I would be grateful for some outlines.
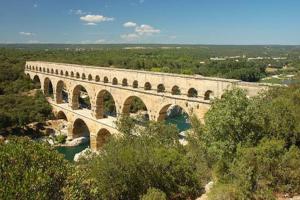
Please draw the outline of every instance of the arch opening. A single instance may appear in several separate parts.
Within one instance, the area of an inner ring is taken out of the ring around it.
[[[47,77],[46,79],[45,77],[44,84],[44,93],[46,97],[52,97],[50,98],[54,99],[53,86],[51,80]]]
[[[58,70],[56,68],[55,73],[56,74],[58,74]]]
[[[111,134],[107,129],[103,128],[99,130],[96,137],[96,150],[100,150],[103,146],[109,139],[111,136]]]
[[[109,116],[113,117],[117,117],[116,108],[115,102],[111,94],[106,90],[103,90],[98,93],[96,103],[95,116],[97,119],[106,118]]]
[[[118,81],[116,77],[114,77],[112,81],[113,86],[114,85],[117,85],[118,83]]]
[[[83,72],[82,74],[82,79],[85,80],[86,78],[86,76]]]
[[[177,127],[180,132],[187,130],[191,128],[191,125],[188,113],[184,110],[181,106],[173,104],[170,104],[163,106],[159,113],[158,120],[159,121],[165,121],[165,123],[169,124],[173,124]]]
[[[74,77],[74,72],[72,71],[71,73],[71,77]]]
[[[133,82],[133,86],[132,84],[133,88],[138,88],[138,82],[139,81],[135,80]]]
[[[69,72],[67,71],[65,71],[65,76],[69,76]]]
[[[103,80],[104,83],[108,83],[109,82],[108,77],[105,76]]]
[[[213,97],[213,92],[211,90],[207,90],[204,95],[204,100],[211,100],[215,97]]]
[[[100,81],[100,77],[97,75],[96,74],[95,81],[98,82]]]
[[[149,121],[149,115],[148,110],[145,104],[139,97],[135,96],[131,96],[127,98],[124,103],[122,113],[128,115],[133,118],[137,120],[138,122],[142,122]]]
[[[80,78],[80,75],[77,71],[76,76],[76,78]]]
[[[157,87],[157,91],[158,93],[162,93],[165,92],[165,86],[163,84],[159,84]]]
[[[56,103],[60,104],[63,103],[67,103],[70,101],[68,100],[69,96],[68,91],[65,83],[61,80],[57,83],[56,92]]]
[[[64,73],[62,69],[60,72],[60,75],[64,75]]]
[[[35,75],[33,79],[34,84],[35,88],[40,89],[41,89],[41,82],[38,75]]]
[[[56,116],[57,119],[59,119],[63,120],[68,121],[66,114],[62,111],[59,111]]]
[[[51,70],[51,74],[54,74],[54,70],[52,68]]]
[[[190,88],[188,91],[188,97],[198,97],[198,91],[194,88]]]
[[[73,126],[72,135],[73,133],[73,139],[80,137],[85,137],[89,138],[90,137],[90,133],[89,129],[87,125],[83,120],[78,118],[78,119],[75,120]]]
[[[126,78],[125,77],[122,81],[122,86],[126,86],[124,87],[128,86],[128,82]]]
[[[150,83],[148,82],[146,82],[144,86],[144,90],[151,90],[151,86],[152,87]]]
[[[91,81],[92,79],[92,75],[90,73],[88,76],[88,80]]]
[[[176,85],[172,87],[172,89],[171,94],[174,95],[180,95],[181,93],[180,88]]]
[[[73,91],[72,100],[72,109],[91,109],[91,105],[89,96],[86,89],[82,86],[81,85],[77,85],[74,89]]]

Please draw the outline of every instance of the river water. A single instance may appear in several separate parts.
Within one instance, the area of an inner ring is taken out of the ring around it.
[[[166,119],[166,123],[168,124],[172,124],[176,125],[176,126],[180,132],[187,130],[191,127],[191,125],[188,120],[188,116],[185,112],[184,114],[174,117]],[[64,154],[65,158],[70,161],[73,161],[75,155],[88,147],[89,147],[89,143],[85,143],[74,147],[58,147],[56,148],[58,152]]]

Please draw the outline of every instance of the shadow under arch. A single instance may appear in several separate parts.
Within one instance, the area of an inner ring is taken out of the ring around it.
[[[65,115],[64,111],[60,110],[62,111],[60,111],[56,114],[56,118],[58,119],[62,119],[63,120],[68,121],[66,114]]]
[[[164,121],[168,124],[174,124],[179,130],[180,131],[184,131],[190,128],[191,126],[189,118],[190,117],[187,111],[182,107],[176,104],[167,104],[160,109],[158,119],[157,117],[157,121]]]
[[[96,136],[96,144],[92,145],[95,147],[93,148],[97,150],[97,151],[101,149],[106,142],[108,141],[111,136],[111,134],[107,129],[103,128],[99,130]]]
[[[44,81],[44,93],[46,97],[51,97],[53,100],[54,96],[53,89],[53,85],[51,81],[47,76]]]
[[[214,94],[212,90],[207,90],[204,94],[204,100],[212,100],[214,98]]]
[[[136,96],[130,96],[124,101],[123,105],[122,114],[129,115],[138,120],[139,121],[149,121],[149,115],[148,110],[146,105],[142,99]]]
[[[66,83],[65,85],[64,81],[60,80],[61,81],[58,81],[56,88],[56,103],[60,104],[63,103],[68,103],[68,98],[69,96],[68,91],[66,87]]]
[[[95,115],[96,119],[107,118],[108,116],[117,117],[115,100],[114,99],[110,92],[106,90],[101,90],[97,95],[96,104]]]
[[[72,109],[76,110],[81,109],[91,109],[91,106],[89,94],[88,94],[86,89],[81,85],[76,85],[74,89],[73,88],[72,99]]]
[[[90,131],[87,125],[82,119],[78,118],[74,121],[73,125],[72,132],[73,139],[80,137],[90,137]]]
[[[35,75],[33,79],[33,80],[35,87],[35,88],[40,89],[41,89],[41,83],[40,79],[38,75]]]

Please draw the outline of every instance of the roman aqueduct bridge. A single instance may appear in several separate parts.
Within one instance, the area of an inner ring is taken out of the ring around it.
[[[47,95],[50,91],[50,85],[53,93],[53,98],[48,99],[53,108],[54,114],[59,118],[65,118],[68,122],[68,138],[75,138],[83,134],[84,131],[89,131],[91,143],[91,148],[95,150],[99,149],[104,142],[106,137],[112,134],[118,134],[114,122],[119,115],[123,113],[128,113],[132,101],[137,97],[144,102],[147,109],[150,120],[161,121],[165,119],[168,108],[172,105],[178,105],[189,114],[193,114],[203,121],[205,113],[209,110],[212,99],[216,97],[220,98],[226,89],[231,89],[235,87],[246,89],[249,96],[253,96],[268,86],[244,82],[237,80],[205,77],[197,75],[192,76],[166,73],[162,73],[124,69],[109,67],[100,67],[70,64],[57,63],[34,61],[27,61],[25,68],[25,73],[32,79],[40,82],[42,91]],[[115,103],[116,117],[105,117],[104,108],[104,93],[110,93]],[[80,108],[79,103],[79,96],[81,95],[83,87],[90,99],[91,109]],[[64,100],[62,92],[65,91],[68,93],[68,99]]]

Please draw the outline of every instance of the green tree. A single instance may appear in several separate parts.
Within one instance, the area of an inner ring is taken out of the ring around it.
[[[0,199],[63,199],[62,189],[65,184],[65,180],[68,175],[68,165],[62,156],[48,146],[31,140],[27,138],[9,138],[7,142],[0,144],[0,161],[1,165],[0,170]]]

